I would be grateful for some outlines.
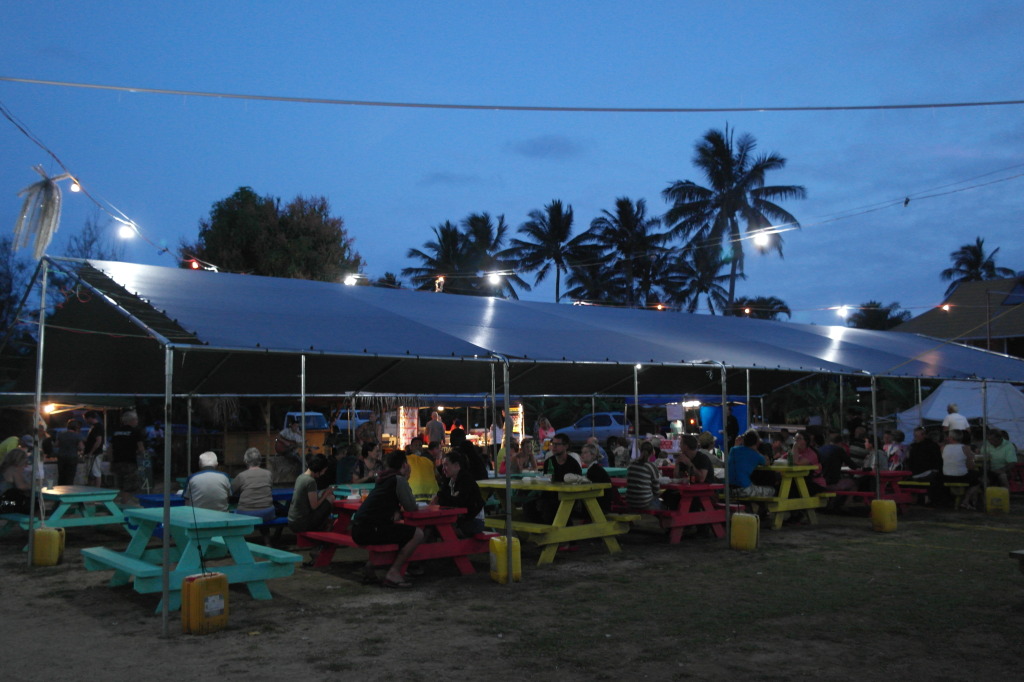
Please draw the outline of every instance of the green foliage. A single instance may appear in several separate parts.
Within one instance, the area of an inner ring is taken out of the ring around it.
[[[727,305],[731,305],[735,297],[735,282],[743,272],[743,223],[749,236],[773,225],[800,226],[795,217],[776,203],[780,200],[806,198],[806,188],[795,185],[769,186],[764,185],[767,172],[784,169],[787,159],[775,153],[753,156],[757,143],[753,136],[745,133],[734,140],[733,132],[727,125],[724,131],[709,129],[695,147],[693,162],[703,174],[708,186],[704,187],[690,180],[676,181],[662,191],[663,198],[672,204],[665,216],[665,223],[671,226],[673,236],[685,236],[698,246],[730,248],[731,252],[730,277]],[[782,239],[778,233],[771,233],[766,249],[782,254]]]
[[[499,215],[496,224],[487,212],[471,214],[463,220],[461,229],[448,220],[432,229],[435,239],[424,244],[422,249],[410,248],[406,257],[420,260],[421,266],[402,269],[402,274],[409,277],[419,290],[433,290],[446,293],[485,296],[505,296],[518,300],[517,286],[529,291],[531,286],[515,273],[513,263],[503,249],[507,228],[503,215]],[[490,283],[488,273],[501,273],[498,284]]]
[[[875,301],[868,301],[860,306],[857,310],[848,317],[846,321],[848,326],[861,329],[876,330],[888,330],[910,319],[911,315],[910,311],[900,311],[899,303],[895,302],[885,305]]]
[[[659,281],[661,273],[659,266],[664,262],[659,258],[667,252],[665,245],[670,236],[668,232],[656,231],[661,224],[661,219],[647,216],[645,200],[639,199],[635,203],[627,197],[616,198],[615,212],[603,210],[602,215],[592,221],[589,231],[593,239],[603,250],[602,258],[606,271],[615,271],[625,283],[625,304],[632,307],[645,307],[658,302],[659,297],[655,288]]]
[[[768,320],[777,320],[783,315],[791,318],[791,310],[785,302],[775,296],[760,296],[756,297],[738,297],[726,314]]]
[[[359,272],[365,266],[362,257],[353,249],[353,240],[346,232],[341,218],[331,216],[328,201],[322,197],[296,197],[282,209],[278,199],[269,196],[259,197],[250,187],[242,187],[229,197],[214,204],[208,219],[200,222],[199,237],[195,244],[181,243],[181,267],[188,267],[191,258],[215,265],[219,270],[270,276],[338,282],[346,274]]]
[[[1000,249],[996,248],[986,255],[984,248],[984,240],[979,235],[974,244],[965,244],[949,255],[954,265],[940,272],[941,280],[951,282],[945,293],[948,297],[958,285],[964,282],[979,281],[1002,278],[1012,277],[1016,274],[1011,268],[995,266],[995,257]]]

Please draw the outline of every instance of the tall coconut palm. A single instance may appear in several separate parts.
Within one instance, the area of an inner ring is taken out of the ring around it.
[[[480,275],[474,284],[476,291],[479,295],[504,295],[517,300],[518,296],[513,284],[528,291],[532,288],[515,272],[514,262],[503,255],[503,247],[508,228],[503,215],[499,215],[496,222],[492,221],[491,217],[487,212],[470,214],[462,223],[466,250],[472,263],[475,263],[477,273]],[[489,281],[489,275],[499,273],[497,285]]]
[[[437,278],[445,277],[443,291],[453,293],[474,294],[471,277],[476,273],[475,264],[471,262],[470,253],[466,247],[464,238],[458,227],[449,221],[432,228],[435,239],[424,244],[422,249],[410,248],[407,254],[407,258],[420,260],[423,264],[419,267],[410,267],[402,269],[402,275],[410,278],[417,289],[424,290],[435,289]]]
[[[528,239],[511,239],[509,248],[500,254],[504,258],[517,262],[518,269],[528,272],[536,272],[534,284],[540,284],[553,270],[555,278],[555,303],[561,300],[561,277],[563,273],[567,274],[574,265],[597,259],[596,249],[591,245],[592,237],[587,231],[572,237],[574,213],[571,206],[564,206],[560,200],[553,200],[541,210],[533,210],[528,215],[530,219],[522,224],[517,231]]]
[[[1000,249],[998,247],[986,254],[984,248],[984,240],[979,236],[974,244],[965,244],[949,255],[953,262],[953,267],[945,269],[940,273],[941,281],[952,281],[944,294],[948,297],[959,284],[966,282],[1012,277],[1016,274],[1011,268],[995,266],[995,257]]]
[[[656,231],[661,224],[660,219],[647,217],[645,199],[639,199],[635,203],[625,196],[616,200],[614,213],[603,209],[602,215],[592,221],[589,231],[596,242],[605,252],[605,257],[610,259],[611,266],[623,275],[628,285],[625,303],[631,307],[644,306],[651,302],[657,280],[661,274],[655,266],[659,256],[667,251],[664,245],[670,238],[669,232]]]
[[[727,290],[724,285],[730,281],[730,275],[721,273],[725,263],[718,248],[701,246],[691,242],[677,253],[676,257],[669,267],[670,274],[666,279],[663,288],[669,301],[690,313],[696,312],[702,295],[705,299],[708,312],[713,315],[718,311],[724,311],[726,307]]]
[[[738,297],[734,302],[732,307],[728,309],[727,314],[737,316],[744,316],[758,319],[777,320],[783,315],[790,319],[792,311],[784,301],[774,296],[759,296],[757,297]]]
[[[744,271],[743,224],[749,235],[783,223],[787,228],[800,226],[795,217],[776,203],[780,200],[806,198],[805,187],[796,185],[764,186],[767,172],[784,169],[787,159],[774,153],[755,156],[756,139],[747,133],[734,140],[732,131],[727,125],[724,131],[710,129],[695,146],[693,162],[706,178],[708,188],[689,180],[677,181],[669,185],[662,193],[663,198],[672,205],[665,215],[665,223],[671,227],[673,236],[688,237],[710,247],[723,246],[731,251],[727,306],[735,300],[735,282]],[[782,254],[782,239],[776,231],[766,235],[768,242],[763,248]]]

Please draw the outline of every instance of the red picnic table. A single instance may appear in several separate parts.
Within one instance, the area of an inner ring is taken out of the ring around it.
[[[489,552],[489,534],[481,534],[468,538],[458,538],[455,525],[457,518],[466,512],[466,508],[453,508],[430,505],[416,511],[403,511],[400,523],[412,526],[435,529],[437,541],[421,543],[412,554],[409,561],[419,561],[443,558],[451,558],[462,575],[474,574],[475,569],[467,556]],[[358,510],[363,500],[338,499],[333,502],[337,516],[331,531],[319,532],[307,532],[298,534],[298,546],[324,545],[314,562],[315,567],[329,566],[338,547],[352,547],[368,550],[370,562],[375,566],[391,566],[399,549],[398,544],[370,545],[359,545],[352,539],[349,528],[353,514]]]
[[[867,504],[871,499],[889,499],[894,501],[901,512],[914,500],[912,494],[900,488],[901,482],[912,475],[912,471],[902,470],[883,470],[877,472],[873,470],[849,470],[843,472],[859,479],[879,477],[879,493],[876,497],[876,486],[873,480],[869,490],[857,491],[834,491],[837,496],[858,497]]]
[[[647,514],[657,517],[661,528],[669,531],[669,544],[678,544],[686,527],[708,525],[716,537],[723,538],[725,533],[726,508],[717,502],[718,492],[724,489],[723,484],[707,484],[679,481],[660,484],[662,489],[675,491],[681,496],[678,506],[674,509],[650,510],[636,510],[626,507],[627,511]],[[611,478],[612,485],[619,488],[626,486],[627,478]]]

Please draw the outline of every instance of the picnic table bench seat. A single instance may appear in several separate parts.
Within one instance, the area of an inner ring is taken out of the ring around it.
[[[1011,559],[1015,559],[1019,561],[1019,566],[1022,573],[1024,573],[1024,550],[1017,550],[1013,551],[1009,551],[1009,555]]]
[[[0,530],[0,534],[4,534],[9,530],[15,527],[28,528],[29,515],[21,513],[9,512],[0,514],[0,520],[8,521]]]
[[[87,570],[107,570],[111,569],[140,578],[153,578],[161,576],[162,566],[144,560],[130,557],[121,552],[103,547],[90,547],[81,549],[81,555]]]
[[[913,494],[923,495],[927,494],[932,484],[930,481],[912,480],[899,483],[901,490]],[[944,482],[944,486],[950,489],[954,497],[954,507],[959,507],[968,488],[967,482]]]
[[[251,554],[255,557],[262,558],[277,564],[299,563],[303,557],[295,553],[267,546],[251,543],[246,543]],[[215,537],[211,540],[211,544],[220,546],[225,548],[228,546],[222,538]]]
[[[359,545],[350,534],[336,531],[309,531],[296,534],[299,547],[308,547],[318,545],[327,545],[332,551],[322,551],[313,564],[319,566],[329,565],[333,557],[333,548],[344,547],[360,549],[367,551],[369,561],[377,567],[392,565],[400,548],[398,544]],[[490,533],[481,533],[472,537],[458,539],[453,542],[435,543],[428,542],[420,544],[410,557],[410,561],[418,561],[445,558],[457,558],[474,554],[489,552],[489,540],[496,534]]]

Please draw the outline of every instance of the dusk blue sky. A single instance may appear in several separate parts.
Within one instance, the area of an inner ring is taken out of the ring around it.
[[[836,324],[831,305],[897,301],[916,315],[941,301],[946,287],[937,273],[950,264],[950,252],[982,235],[1002,266],[1024,270],[1022,194],[1024,179],[1024,105],[908,110],[727,113],[578,113],[450,110],[298,104],[105,91],[0,81],[0,101],[59,156],[90,191],[125,212],[151,241],[172,247],[169,255],[137,238],[126,249],[125,260],[175,267],[179,240],[192,240],[212,204],[244,185],[286,201],[297,195],[324,195],[344,222],[372,278],[417,264],[405,252],[432,239],[431,227],[484,210],[516,227],[554,198],[572,205],[580,231],[619,197],[643,198],[654,215],[667,209],[660,192],[673,180],[704,181],[691,164],[694,143],[709,129],[729,125],[789,161],[768,183],[805,185],[809,198],[784,204],[804,226],[785,235],[784,257],[750,255],[738,295],[778,295],[794,310],[794,321]],[[1024,100],[1024,9],[1019,1],[930,2],[399,2],[380,3],[6,1],[0,26],[0,76],[145,88],[313,98],[480,105],[673,108],[847,106]],[[12,230],[21,203],[16,192],[37,180],[33,164],[58,174],[59,166],[7,121],[0,118],[0,219]],[[94,210],[86,198],[65,192],[63,217],[53,255]],[[520,298],[552,301],[551,280]]]

